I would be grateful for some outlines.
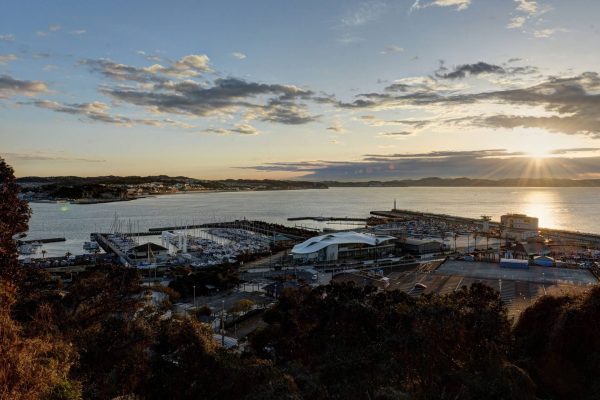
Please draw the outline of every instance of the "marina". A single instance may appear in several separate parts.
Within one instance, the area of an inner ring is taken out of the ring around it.
[[[34,248],[28,254],[25,247],[21,259],[24,264],[48,269],[58,279],[67,278],[99,263],[117,263],[140,270],[145,282],[169,285],[181,275],[232,273],[239,279],[238,290],[255,292],[267,298],[275,296],[285,287],[317,286],[334,282],[352,282],[359,285],[373,284],[381,290],[402,290],[413,296],[423,293],[448,293],[474,282],[484,283],[499,291],[512,316],[517,316],[526,306],[545,293],[580,293],[597,284],[600,268],[599,234],[544,227],[544,219],[517,213],[497,214],[486,209],[475,215],[465,215],[398,208],[398,200],[385,199],[381,204],[394,204],[393,208],[372,210],[367,196],[359,212],[355,203],[346,210],[341,202],[322,207],[321,212],[299,212],[295,208],[259,211],[269,207],[269,197],[284,195],[275,192],[246,194],[218,193],[169,196],[112,204],[109,211],[107,203],[84,207],[87,213],[97,207],[93,227],[104,226],[106,231],[94,229],[80,240],[76,250],[41,254],[42,248],[73,243],[73,239],[66,234],[64,240],[24,243]],[[187,213],[172,221],[143,211],[144,201],[155,207],[157,201],[163,204],[166,216],[171,209]],[[220,207],[222,202],[231,207],[231,211],[208,217],[198,214],[208,200]],[[65,221],[77,222],[69,213],[81,211],[75,204],[70,209],[57,214]],[[210,302],[216,288],[215,283],[209,283],[200,289]],[[270,216],[265,218],[236,217],[241,212],[248,215]],[[353,217],[334,217],[341,212],[336,207]],[[223,298],[234,296],[239,291],[233,290]],[[37,232],[34,237],[54,237]],[[298,190],[295,195],[301,197],[308,193]],[[354,190],[341,190],[346,193],[361,193]],[[47,204],[38,204],[33,207],[52,207]],[[227,221],[226,215],[237,215]],[[202,208],[198,208],[197,201],[202,201]],[[298,227],[300,221],[308,225]],[[134,207],[138,201],[142,208]],[[292,217],[299,214],[309,217]]]

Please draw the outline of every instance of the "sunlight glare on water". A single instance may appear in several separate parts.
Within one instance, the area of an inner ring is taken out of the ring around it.
[[[557,214],[559,211],[556,207],[558,200],[557,194],[553,191],[534,190],[525,194],[523,201],[523,210],[525,214],[539,218],[539,227],[558,227],[557,219],[559,218]],[[562,215],[560,218],[563,219],[568,216]],[[562,224],[568,224],[564,220]]]

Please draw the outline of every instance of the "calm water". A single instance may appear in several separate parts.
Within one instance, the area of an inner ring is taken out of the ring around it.
[[[49,255],[62,255],[67,251],[78,254],[82,253],[81,246],[92,231],[108,231],[114,219],[116,213],[127,231],[130,224],[134,230],[145,230],[154,227],[191,224],[247,218],[295,225],[286,218],[296,216],[341,216],[364,217],[372,210],[390,210],[396,198],[398,208],[474,217],[486,214],[496,219],[505,212],[521,212],[540,218],[540,226],[600,233],[600,188],[335,188],[326,190],[218,193],[201,193],[168,195],[125,202],[90,205],[75,205],[31,203],[32,213],[29,235],[31,239],[64,236],[68,242],[44,245]],[[314,227],[328,226],[334,228],[342,226],[302,221],[296,223]]]

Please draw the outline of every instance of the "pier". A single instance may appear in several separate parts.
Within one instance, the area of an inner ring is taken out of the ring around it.
[[[107,253],[117,255],[121,261],[123,261],[130,265],[136,265],[126,254],[107,238],[108,234],[102,233],[92,233],[91,238],[96,241],[101,248]]]
[[[307,216],[305,217],[291,217],[286,220],[291,221],[297,221],[308,220],[320,222],[333,221],[337,221],[360,222],[366,222],[366,218],[350,217],[334,217],[312,216]]]
[[[475,218],[456,216],[409,210],[394,209],[390,211],[371,211],[371,215],[391,219],[390,220],[411,218],[418,219],[431,219],[447,223],[453,223],[473,225],[481,225],[483,221],[481,218]],[[566,241],[574,245],[585,245],[600,246],[600,234],[596,234],[558,229],[539,227],[540,234],[546,238],[558,241]],[[496,221],[488,221],[489,227],[496,230],[501,228],[500,222]]]
[[[23,244],[40,243],[44,243],[42,244],[48,243],[65,242],[67,238],[62,237],[58,237],[56,238],[35,239],[23,240],[19,240],[20,243]]]
[[[190,225],[180,226],[173,226],[153,228],[149,228],[149,234],[159,234],[163,231],[177,231],[197,229],[220,228],[241,229],[263,234],[269,236],[282,235],[295,240],[302,240],[314,235],[314,231],[309,230],[297,227],[292,228],[280,225],[257,221],[240,220],[238,221],[209,223]]]

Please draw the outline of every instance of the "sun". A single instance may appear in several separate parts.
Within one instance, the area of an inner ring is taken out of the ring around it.
[[[539,159],[544,159],[550,157],[551,155],[552,154],[545,149],[543,148],[539,148],[537,149],[533,149],[529,150],[526,154],[531,158],[541,160]]]

